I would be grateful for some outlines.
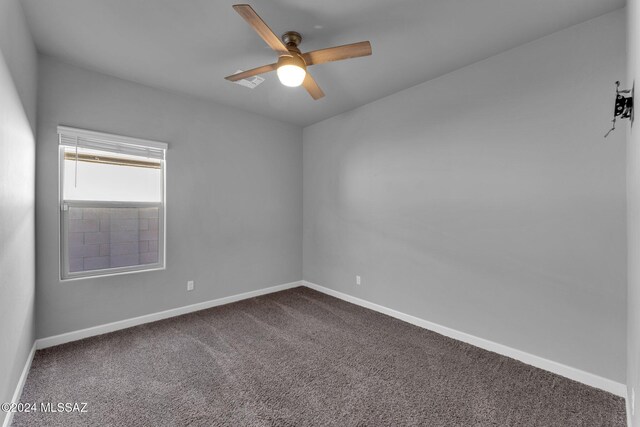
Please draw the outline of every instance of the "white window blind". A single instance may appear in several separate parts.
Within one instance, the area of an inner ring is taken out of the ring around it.
[[[110,152],[156,159],[164,159],[165,153],[168,146],[166,143],[105,133],[63,126],[58,126],[59,144],[63,146],[85,148],[106,152]]]

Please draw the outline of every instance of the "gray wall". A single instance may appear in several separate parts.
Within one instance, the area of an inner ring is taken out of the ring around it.
[[[625,13],[622,9],[559,32],[311,126],[304,129],[304,279],[355,296],[471,334],[621,382],[625,382],[626,301],[625,152],[624,129],[603,140],[612,116],[613,82],[625,76]],[[362,286],[355,286],[355,275],[362,275]]]
[[[635,122],[632,128],[626,119],[621,126],[627,129],[627,156],[628,250],[628,283],[627,364],[628,409],[636,409],[632,415],[632,423],[635,427],[640,426],[640,372],[640,132],[638,120],[638,110],[635,114]],[[635,85],[637,95],[640,72],[640,5],[638,0],[628,0],[627,7],[628,36],[627,57],[628,70],[627,77],[624,81],[625,88]],[[640,103],[636,100],[635,105],[637,110]]]
[[[35,182],[35,145],[34,136],[36,109],[37,55],[26,25],[19,0],[2,0],[0,4],[0,326],[0,402],[10,402],[34,341],[35,245],[34,234]]]
[[[61,63],[49,57],[40,57],[38,138],[37,147],[37,234],[38,238],[37,283],[37,336],[44,337],[289,282],[301,280],[302,245],[302,130],[297,127],[217,104],[152,88]],[[63,282],[59,281],[58,168],[58,152],[56,128],[59,124],[168,142],[167,165],[167,270]],[[186,292],[186,280],[196,280],[196,291]]]

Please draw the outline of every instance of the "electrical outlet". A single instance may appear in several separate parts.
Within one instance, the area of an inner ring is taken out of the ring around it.
[[[356,275],[356,285],[361,285],[361,277],[358,275]]]
[[[187,291],[193,291],[194,289],[194,282],[195,281],[191,280],[187,282]]]

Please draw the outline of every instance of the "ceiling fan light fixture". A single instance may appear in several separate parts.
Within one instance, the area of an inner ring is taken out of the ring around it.
[[[306,71],[303,69],[295,65],[285,65],[278,68],[277,73],[279,79],[282,84],[289,87],[297,87],[301,85],[306,75]]]
[[[311,74],[307,72],[307,66],[371,55],[371,46],[369,41],[365,41],[302,53],[298,47],[302,40],[301,34],[295,31],[287,31],[279,39],[249,4],[237,4],[232,7],[256,32],[269,47],[279,54],[278,62],[265,65],[246,71],[238,72],[224,78],[232,82],[235,82],[275,70],[281,83],[286,86],[295,87],[302,85],[314,100],[322,99],[325,95]]]
[[[278,61],[277,70],[277,74],[280,81],[283,85],[290,87],[297,87],[302,84],[306,76],[306,65],[303,59],[296,55],[292,56],[281,56]]]

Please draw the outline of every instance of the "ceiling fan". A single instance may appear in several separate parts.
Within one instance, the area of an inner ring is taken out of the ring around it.
[[[307,66],[358,57],[371,55],[371,47],[370,42],[366,41],[302,53],[298,48],[303,38],[298,32],[290,31],[283,34],[281,41],[258,15],[249,4],[239,4],[232,6],[271,48],[277,52],[279,57],[277,62],[241,72],[225,77],[228,81],[236,81],[275,70],[281,83],[286,86],[295,87],[302,85],[315,100],[322,98],[324,93],[307,70]]]

